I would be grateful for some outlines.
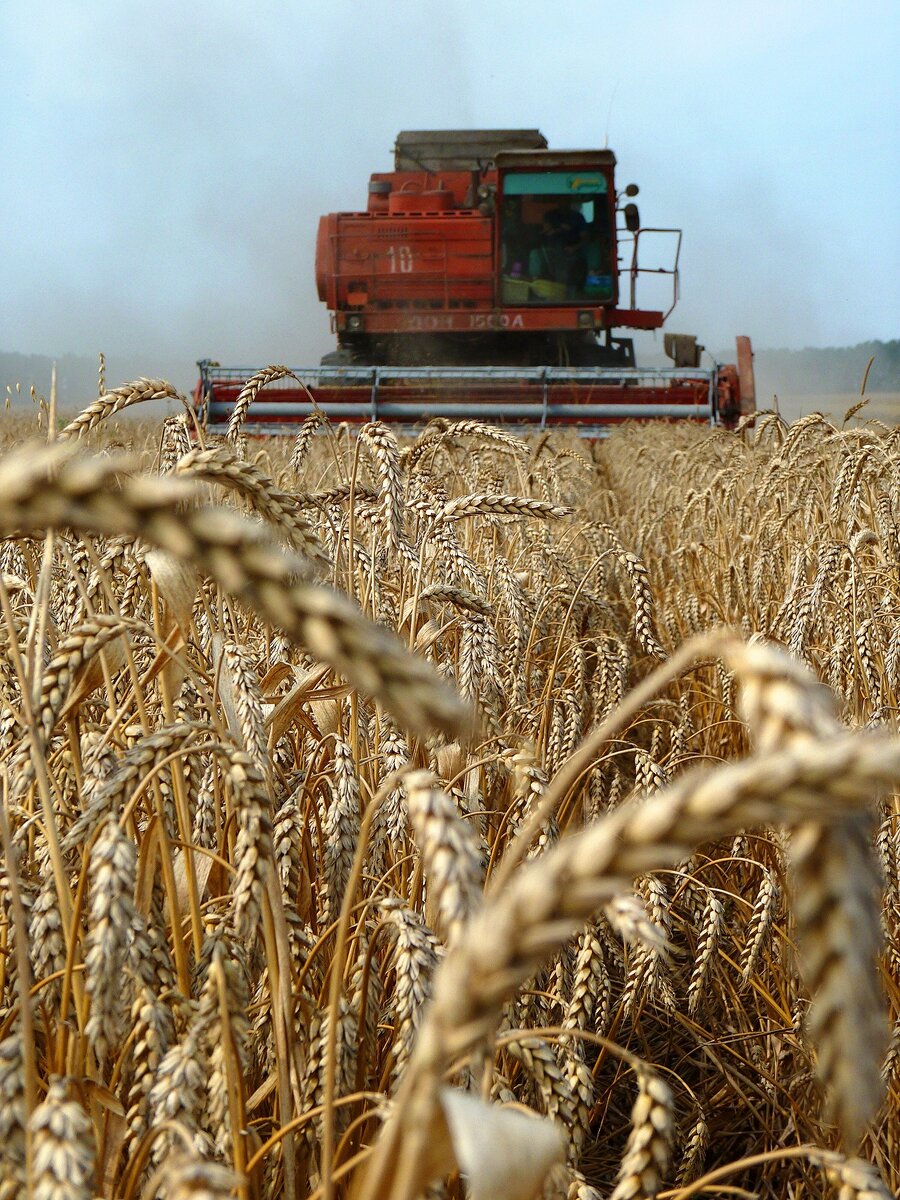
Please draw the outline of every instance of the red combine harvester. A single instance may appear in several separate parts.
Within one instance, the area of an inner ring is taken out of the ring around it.
[[[729,425],[755,408],[750,339],[737,338],[737,365],[700,366],[701,347],[692,335],[665,334],[664,345],[673,367],[642,370],[635,365],[632,340],[620,331],[661,329],[678,300],[681,230],[640,227],[635,184],[616,191],[614,154],[610,150],[555,151],[537,130],[403,132],[396,138],[394,171],[371,175],[366,212],[331,214],[320,219],[316,251],[318,297],[328,306],[338,346],[315,368],[294,368],[294,376],[272,382],[252,405],[245,428],[248,433],[288,433],[310,413],[313,402],[334,419],[352,421],[382,420],[407,429],[434,416],[480,419],[527,431],[554,425],[594,438],[623,419],[684,419]],[[209,428],[222,429],[252,368],[224,367],[205,359],[194,398]],[[673,251],[670,267],[644,266],[640,259],[641,241],[650,235],[670,237]],[[669,287],[668,307],[639,309],[636,293],[651,275]]]

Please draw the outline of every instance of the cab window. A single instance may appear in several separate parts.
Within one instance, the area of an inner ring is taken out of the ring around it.
[[[602,303],[613,298],[610,230],[605,177],[594,172],[507,173],[501,207],[501,299],[510,304]]]

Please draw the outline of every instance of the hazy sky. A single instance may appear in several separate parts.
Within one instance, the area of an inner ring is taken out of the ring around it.
[[[321,3],[232,0],[4,0],[0,7],[2,188],[0,192],[0,351],[131,355],[145,374],[207,356],[242,364],[315,362],[331,346],[327,317],[314,292],[313,255],[317,217],[324,212],[365,207],[368,173],[391,168],[394,135],[403,128],[539,127],[556,148],[610,145],[618,157],[620,184],[637,181],[643,224],[684,227],[682,299],[669,327],[696,333],[711,347],[725,348],[736,331],[751,334],[758,346],[844,344],[900,336],[900,3],[896,0],[567,0],[325,0]]]

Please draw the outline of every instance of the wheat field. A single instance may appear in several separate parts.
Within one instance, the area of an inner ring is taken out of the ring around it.
[[[246,440],[241,423],[279,367],[250,379],[224,438],[206,437],[186,412],[157,424],[118,421],[120,411],[175,390],[151,380],[106,392],[68,424],[42,404],[36,420],[6,420],[0,464],[0,696],[0,1198],[334,1200],[772,1197],[885,1200],[900,1190],[900,622],[899,433],[858,409],[844,418],[763,416],[736,431],[635,423],[592,445],[556,434],[521,439],[474,421],[432,421],[403,442],[378,422],[350,430],[313,415],[294,439]]]

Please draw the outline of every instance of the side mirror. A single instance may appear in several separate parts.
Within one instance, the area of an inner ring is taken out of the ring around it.
[[[635,203],[630,203],[625,205],[623,211],[626,229],[632,233],[636,233],[640,228],[640,217],[638,207]]]

